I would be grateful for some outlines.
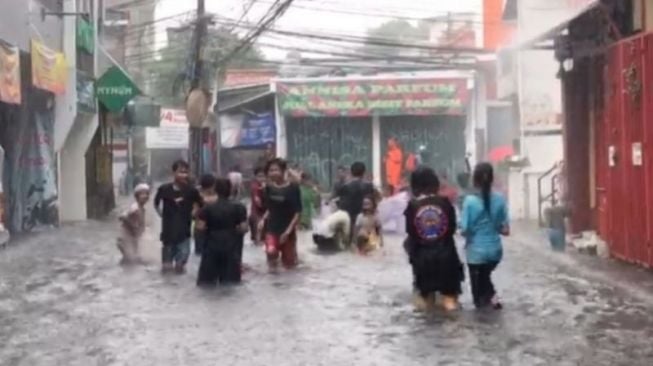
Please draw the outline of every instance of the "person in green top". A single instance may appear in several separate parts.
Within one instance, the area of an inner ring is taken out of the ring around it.
[[[304,230],[310,230],[312,227],[312,220],[315,214],[317,206],[319,208],[320,198],[320,193],[310,174],[306,173],[302,173],[301,178],[301,183],[300,188],[302,205],[303,209],[300,218],[300,227]]]

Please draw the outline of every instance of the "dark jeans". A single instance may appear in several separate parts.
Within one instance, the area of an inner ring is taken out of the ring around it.
[[[164,243],[162,249],[162,261],[164,265],[170,265],[174,264],[181,267],[185,266],[188,260],[190,253],[190,238],[189,238],[179,243],[172,244]]]
[[[496,293],[491,277],[492,272],[496,269],[498,262],[490,262],[492,263],[476,264],[468,264],[472,293],[475,306],[478,308],[484,307],[490,305],[492,299]]]

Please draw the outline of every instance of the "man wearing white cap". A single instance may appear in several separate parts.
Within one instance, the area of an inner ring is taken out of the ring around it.
[[[141,260],[139,250],[139,243],[145,229],[145,206],[149,200],[150,194],[150,187],[146,184],[140,184],[135,187],[134,192],[135,202],[131,204],[129,208],[119,217],[121,224],[121,233],[118,239],[117,245],[123,256],[121,264],[125,265],[138,264]]]

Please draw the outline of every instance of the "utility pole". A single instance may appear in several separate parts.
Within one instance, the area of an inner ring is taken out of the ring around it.
[[[197,12],[195,28],[194,60],[193,73],[191,81],[191,87],[189,92],[196,90],[206,90],[203,79],[204,75],[204,66],[203,55],[204,43],[208,30],[208,26],[206,16],[205,0],[197,0]],[[201,125],[194,127],[190,127],[190,147],[189,151],[191,167],[194,173],[201,174],[203,156],[202,152],[203,138],[203,129]]]
[[[197,0],[197,16],[195,44],[195,61],[193,78],[191,84],[191,90],[198,88],[202,88],[203,68],[203,52],[204,40],[208,31],[207,21],[206,17],[205,0]]]

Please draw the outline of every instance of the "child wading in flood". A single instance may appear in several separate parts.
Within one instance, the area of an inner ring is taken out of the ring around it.
[[[270,268],[274,270],[278,264],[279,256],[284,267],[288,269],[295,267],[298,263],[297,248],[297,238],[296,231],[302,209],[300,189],[297,184],[289,182],[287,178],[287,163],[282,159],[276,158],[267,163],[266,170],[268,182],[265,188],[264,201],[266,212],[259,225],[260,232],[265,224],[265,230],[264,243]]]
[[[162,269],[164,273],[174,270],[177,274],[183,274],[190,254],[190,247],[191,229],[193,218],[193,213],[201,203],[201,197],[198,191],[189,181],[189,166],[187,162],[179,160],[173,164],[173,182],[160,186],[154,200],[154,205],[157,211],[162,218],[162,229],[160,238],[162,242]]]
[[[137,264],[142,262],[139,252],[139,244],[145,229],[145,206],[149,200],[150,194],[150,187],[146,184],[140,184],[135,187],[134,193],[135,201],[128,209],[128,210],[119,217],[121,224],[121,233],[117,242],[117,247],[121,252],[123,257],[120,263],[123,265]]]
[[[368,254],[375,250],[383,246],[382,225],[377,215],[377,208],[375,199],[372,197],[366,197],[363,201],[363,209],[362,213],[358,215],[355,226],[355,231],[358,251],[362,254]]]
[[[464,201],[461,222],[461,231],[466,240],[466,257],[468,264],[473,298],[476,308],[482,308],[490,306],[496,309],[502,308],[490,276],[501,260],[503,252],[501,235],[506,236],[510,233],[507,208],[505,198],[492,190],[494,175],[492,166],[487,163],[480,163],[473,171],[473,182],[476,192],[467,196]]]
[[[212,175],[208,174],[201,177],[200,182],[200,189],[201,203],[197,209],[199,210],[205,206],[217,201],[218,197],[215,190],[216,178]],[[206,236],[204,230],[200,230],[196,227],[194,232],[195,254],[197,255],[201,255],[202,251],[206,244]]]
[[[461,283],[463,279],[463,268],[456,249],[454,239],[456,228],[456,217],[455,210],[447,197],[438,196],[439,186],[439,179],[432,169],[425,167],[421,167],[411,174],[411,186],[413,197],[405,210],[407,238],[404,245],[408,254],[414,277],[415,303],[417,310],[428,310],[434,307],[436,293],[440,293],[443,297],[442,303],[446,311],[451,311],[459,308],[458,297],[461,292]]]

